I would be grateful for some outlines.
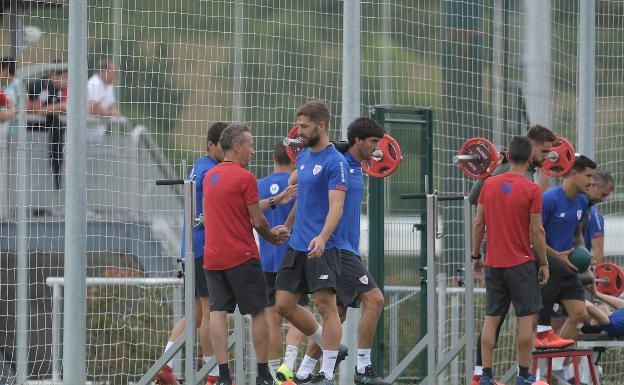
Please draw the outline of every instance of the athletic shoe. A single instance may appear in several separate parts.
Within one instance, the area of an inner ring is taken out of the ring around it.
[[[516,385],[532,385],[535,381],[536,383],[536,379],[533,375],[529,375],[529,376],[525,378],[520,376],[517,376],[516,381]]]
[[[354,383],[357,385],[391,385],[380,377],[375,374],[371,366],[366,366],[364,373],[359,373],[356,368],[354,379]]]
[[[290,369],[285,365],[287,364],[281,364],[281,366],[277,369],[276,374],[275,382],[279,385],[281,385],[281,383],[285,381],[289,381],[293,380],[293,374]]]
[[[540,337],[541,333],[537,333],[534,342],[534,347],[539,350],[550,349],[559,349],[567,347],[574,344],[574,340],[567,339],[563,339],[557,335],[556,336],[555,332],[551,329],[544,333],[547,333]]]
[[[218,380],[218,376],[208,376],[207,379],[206,385],[214,385],[216,384]]]
[[[495,382],[492,377],[482,375],[479,380],[478,384],[481,385],[495,385]]]
[[[304,383],[301,385],[334,385],[334,383],[332,380],[328,380],[325,376],[324,373],[320,372],[320,373],[313,375],[309,382]]]
[[[178,383],[177,379],[170,366],[166,365],[159,371],[159,372],[154,379],[155,383],[159,385],[177,385]]]
[[[301,385],[305,383],[310,382],[312,379],[312,375],[310,374],[304,379],[300,379],[295,375],[293,379],[291,380],[297,385]]]
[[[267,378],[258,376],[257,378],[256,376],[256,385],[276,385],[276,383],[272,377]]]

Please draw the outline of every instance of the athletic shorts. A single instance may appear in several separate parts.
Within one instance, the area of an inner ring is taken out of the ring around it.
[[[275,291],[276,293],[275,285],[277,274],[276,272],[264,272],[264,276],[268,298],[269,306],[275,305]],[[302,306],[308,306],[309,302],[309,294],[301,294],[298,304]]]
[[[619,337],[624,335],[624,307],[623,309],[619,309],[613,312],[609,317],[610,323],[607,325],[603,325],[602,329],[606,332],[612,337]]]
[[[341,272],[338,278],[337,287],[337,304],[340,306],[351,307],[355,308],[359,307],[359,295],[379,287],[373,277],[368,271],[358,256],[346,250],[341,250],[340,258],[341,262]]]
[[[505,316],[511,304],[513,304],[516,316],[521,317],[528,316],[539,312],[542,306],[541,296],[539,288],[535,262],[531,261],[516,266],[501,268],[485,267],[486,296],[486,314],[489,316]]]
[[[205,270],[205,274],[208,285],[209,292],[213,294],[210,297],[210,307],[211,311],[224,311],[233,313],[237,304],[241,314],[249,314],[254,315],[260,312],[268,306],[268,301],[264,277],[260,262],[257,258],[252,258],[241,264],[232,268],[224,270]]]
[[[195,286],[195,296],[201,298],[209,298],[209,293],[203,266],[203,258],[195,258],[194,263],[195,268],[194,272]]]
[[[313,293],[321,289],[326,288],[336,291],[337,279],[341,271],[340,262],[340,254],[337,248],[326,249],[321,256],[314,258],[309,258],[307,252],[303,252],[288,248],[283,257],[282,263],[276,279],[275,286],[276,290],[282,290],[294,293],[302,293],[306,294]]]

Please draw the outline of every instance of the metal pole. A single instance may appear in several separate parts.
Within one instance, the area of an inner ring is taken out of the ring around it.
[[[503,16],[503,0],[494,0],[493,3],[493,59],[492,68],[493,94],[492,117],[493,141],[496,146],[502,145],[503,117],[503,91],[504,86],[503,71],[504,39]]]
[[[437,197],[432,194],[428,194],[426,199],[427,205],[427,241],[428,239],[426,272],[427,282],[427,338],[427,374],[428,384],[433,385],[437,383],[435,372],[436,366],[436,308],[435,275],[435,250],[437,226]]]
[[[390,372],[394,370],[398,364],[399,338],[398,333],[399,326],[398,303],[399,297],[398,292],[394,291],[390,295],[390,353],[389,362],[390,368]]]
[[[391,5],[390,1],[384,1],[381,5],[381,23],[382,33],[381,37],[382,41],[381,52],[382,57],[381,60],[381,101],[382,105],[392,105],[392,94],[391,89],[392,85],[391,74],[391,65],[390,61],[392,40],[391,37]]]
[[[523,93],[525,97],[528,119],[531,124],[540,124],[547,127],[551,127],[551,111],[552,99],[551,76],[551,35],[550,2],[542,0],[525,0],[526,13],[525,18],[525,51],[524,56],[525,84],[523,88]]]
[[[246,385],[245,383],[246,379],[245,374],[245,339],[244,316],[242,316],[237,306],[234,315],[235,354],[235,383],[242,385]]]
[[[185,251],[184,255],[185,261],[185,332],[185,379],[187,384],[194,384],[195,376],[195,360],[194,347],[196,339],[195,316],[195,288],[194,263],[193,242],[192,237],[194,218],[194,200],[195,182],[192,180],[184,180],[184,191]]]
[[[436,334],[437,336],[437,343],[438,357],[443,357],[445,352],[446,346],[446,283],[447,277],[445,273],[439,273],[437,277],[438,287],[437,286],[438,300],[438,329]],[[441,373],[438,377],[438,383],[444,383],[444,379]]]
[[[87,43],[88,31],[87,26],[88,0],[70,0],[69,5],[68,67],[69,83],[68,93],[73,96],[69,99],[67,118],[66,173],[67,186],[65,200],[65,264],[64,273],[66,285],[64,293],[64,322],[65,330],[72,331],[64,334],[64,352],[63,357],[64,383],[68,385],[84,385],[86,380],[86,236],[87,221],[86,216],[86,139],[85,132],[87,116],[86,90],[87,78]]]
[[[243,32],[244,0],[237,0],[235,4],[234,35],[235,44],[234,51],[234,55],[233,102],[233,121],[238,122],[243,122],[243,99],[242,68]]]
[[[182,307],[184,296],[184,287],[176,286],[173,287],[173,302],[172,306],[173,310],[173,320],[175,325],[183,316],[183,312]],[[174,359],[174,364],[175,372],[176,376],[180,377],[181,372],[180,368],[182,368],[181,364],[182,362],[181,355],[177,354]]]
[[[595,0],[580,0],[578,38],[578,59],[579,63],[578,80],[579,85],[578,90],[578,112],[577,143],[579,152],[595,160],[595,113],[594,109],[595,95]]]
[[[459,298],[460,294],[455,293],[451,295],[450,316],[451,327],[450,334],[450,345],[451,347],[455,346],[459,339],[460,307],[460,303]],[[460,384],[459,377],[459,356],[451,362],[450,377],[450,383],[456,384]],[[471,354],[471,352],[467,351],[467,354]]]
[[[52,382],[60,382],[60,374],[61,370],[60,365],[60,352],[61,345],[60,341],[61,331],[61,320],[60,320],[63,291],[63,286],[59,284],[53,285],[52,302]]]
[[[340,140],[347,141],[347,128],[350,122],[359,116],[361,103],[360,94],[360,70],[361,63],[360,52],[360,31],[361,27],[360,18],[360,0],[344,0],[343,29],[343,41],[342,94],[342,107]]]
[[[464,224],[464,256],[465,260],[464,264],[465,268],[464,276],[465,288],[464,300],[465,324],[465,342],[466,346],[465,365],[465,373],[464,377],[466,385],[469,385],[473,370],[474,362],[474,357],[473,353],[475,348],[475,320],[474,297],[474,278],[471,266],[472,264],[471,254],[472,242],[472,225],[473,211],[467,196],[465,197],[463,210]]]
[[[29,312],[28,305],[28,284],[29,280],[28,269],[29,264],[28,255],[29,210],[27,188],[27,180],[29,161],[29,157],[27,153],[26,101],[27,93],[26,86],[22,79],[19,98],[18,121],[17,161],[16,193],[17,227],[17,242],[16,246],[17,256],[16,266],[17,270],[16,309],[16,382],[21,384],[25,382],[28,362],[28,317]]]
[[[123,15],[122,10],[123,4],[123,0],[114,0],[113,11],[113,15],[114,23],[116,27],[113,30],[113,58],[115,63],[119,66],[121,65],[121,42],[122,38],[121,33],[123,25]],[[116,80],[115,88],[119,88],[119,80]]]

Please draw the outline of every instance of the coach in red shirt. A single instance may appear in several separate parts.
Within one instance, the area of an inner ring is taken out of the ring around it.
[[[224,161],[205,174],[203,189],[203,211],[205,219],[205,235],[204,266],[208,287],[211,313],[210,318],[210,335],[219,367],[219,379],[215,385],[232,385],[228,363],[226,312],[233,312],[237,304],[242,314],[252,314],[252,336],[257,358],[258,372],[256,385],[269,385],[274,383],[268,367],[268,327],[264,310],[269,304],[257,246],[253,234],[253,228],[264,238],[275,244],[280,244],[288,237],[288,233],[282,225],[271,229],[260,208],[256,177],[246,169],[254,153],[252,136],[249,127],[240,123],[229,124],[221,135],[220,143],[224,153]]]
[[[529,358],[533,336],[533,319],[542,307],[540,288],[548,281],[549,269],[546,256],[545,235],[541,219],[542,197],[540,187],[525,177],[531,159],[532,147],[531,142],[526,136],[515,136],[511,142],[510,147],[511,168],[509,172],[486,179],[479,198],[473,236],[473,269],[476,276],[483,278],[484,263],[480,253],[485,230],[487,229],[488,243],[485,265],[486,305],[486,315],[482,331],[481,344],[483,360],[483,373],[479,385],[493,385],[492,362],[496,336],[496,329],[501,318],[505,316],[510,304],[513,304],[518,324],[518,357],[519,375],[515,384],[524,385],[531,385],[536,379],[529,374]],[[540,261],[539,273],[536,269],[534,250]]]

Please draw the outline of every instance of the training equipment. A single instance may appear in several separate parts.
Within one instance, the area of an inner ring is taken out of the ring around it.
[[[620,296],[624,290],[624,272],[621,267],[614,263],[610,262],[604,262],[596,265],[595,270],[596,279],[603,279],[607,281],[597,282],[596,289],[602,293],[614,296]]]
[[[471,138],[465,142],[461,147],[458,154],[452,157],[452,162],[460,167],[466,176],[472,179],[484,179],[490,176],[495,170],[500,160],[505,161],[509,161],[509,152],[503,152],[499,153],[493,143],[487,139],[483,138]],[[567,174],[574,164],[575,158],[575,151],[573,145],[564,137],[558,136],[554,144],[553,143],[552,151],[544,162],[542,169],[544,173],[552,177],[561,177]]]
[[[378,177],[382,178],[390,175],[396,171],[400,165],[402,159],[400,147],[396,140],[386,133],[384,136],[379,142],[378,147],[370,161],[362,161],[362,170],[369,175],[374,177]]]
[[[565,176],[574,165],[575,157],[575,151],[573,146],[565,137],[557,136],[557,141],[553,144],[551,153],[544,163],[541,169],[547,175],[554,177],[560,177]]]
[[[287,153],[292,162],[296,162],[297,155],[303,150],[303,143],[298,133],[299,129],[299,125],[294,125],[288,133],[287,137],[283,139],[283,144],[286,148]]]
[[[379,141],[378,147],[370,161],[362,161],[362,168],[365,173],[371,176],[381,178],[389,176],[397,170],[400,165],[402,159],[400,146],[396,140],[389,135],[385,134],[383,138]],[[302,142],[298,135],[298,126],[294,126],[289,132],[287,137],[283,139],[283,143],[286,148],[287,153],[290,159],[295,162],[298,155],[303,148]],[[346,148],[344,142],[333,143],[340,152],[346,152],[348,149],[348,144]]]
[[[573,251],[568,257],[570,261],[577,268],[579,273],[585,272],[591,264],[591,256],[589,250],[582,246],[576,246]]]
[[[461,147],[458,154],[452,157],[452,162],[459,165],[465,175],[470,178],[475,179],[483,179],[489,177],[495,170],[498,164],[499,158],[499,154],[492,142],[484,138],[471,138],[465,142]]]
[[[591,384],[598,385],[598,377],[595,368],[591,349],[584,349],[573,348],[569,349],[561,349],[541,351],[533,351],[532,356],[531,371],[534,376],[538,366],[537,363],[539,359],[546,359],[548,363],[547,366],[546,378],[548,382],[545,384],[553,383],[553,379],[552,362],[553,358],[572,358],[572,363],[575,373],[579,373],[579,364],[581,360],[586,358],[588,362],[591,379]],[[575,384],[579,385],[580,383],[578,376],[575,380]]]

